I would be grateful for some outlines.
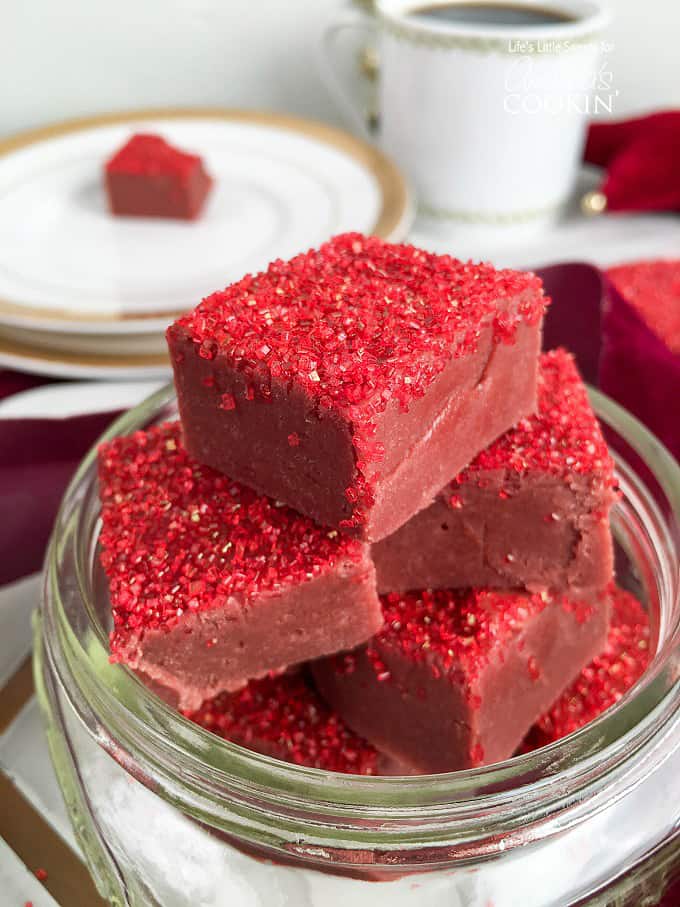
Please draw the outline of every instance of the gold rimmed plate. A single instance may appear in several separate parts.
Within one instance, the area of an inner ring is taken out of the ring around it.
[[[346,133],[320,123],[280,114],[241,110],[191,109],[187,110],[154,110],[92,117],[29,132],[0,142],[0,325],[38,332],[127,335],[159,333],[174,317],[193,306],[201,297],[278,257],[285,258],[349,229],[393,239],[403,238],[411,223],[412,207],[406,185],[396,166],[376,148]],[[216,184],[201,218],[191,223],[142,218],[115,218],[108,213],[101,176],[103,163],[133,132],[157,132],[178,146],[201,154]],[[18,343],[3,332],[2,348]]]
[[[128,337],[126,343],[117,344],[118,351],[114,352],[114,347],[104,348],[98,345],[96,353],[88,350],[87,343],[89,335],[72,335],[70,340],[75,340],[74,349],[54,348],[43,343],[45,335],[11,328],[11,337],[0,333],[0,368],[6,368],[58,378],[99,379],[109,381],[130,381],[154,379],[171,379],[171,370],[167,352],[146,352],[135,349],[136,337]],[[127,351],[128,341],[133,341],[131,351]],[[120,353],[121,347],[126,349],[125,353]]]

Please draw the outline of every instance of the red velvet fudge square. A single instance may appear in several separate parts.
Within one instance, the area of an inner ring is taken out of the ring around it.
[[[227,740],[268,756],[299,765],[331,771],[364,775],[384,774],[394,768],[370,743],[350,730],[339,717],[321,698],[301,672],[289,672],[277,677],[269,677],[251,682],[237,692],[220,694],[202,704],[198,710],[186,713],[191,720]]]
[[[661,259],[655,260],[633,262],[612,267],[607,270],[607,276],[620,293],[635,310],[654,334],[676,355],[680,355],[680,259]]]
[[[539,369],[537,411],[491,444],[456,478],[443,487],[430,507],[420,512],[395,533],[372,547],[380,592],[405,591],[409,589],[478,587],[568,590],[577,595],[605,587],[613,577],[613,550],[608,515],[615,496],[614,465],[572,356],[562,349],[542,354]]]
[[[199,156],[181,151],[170,145],[161,136],[148,134],[135,134],[105,165],[105,180],[111,212],[115,215],[170,218],[191,220],[197,218],[201,211],[212,185],[212,179],[207,173]]]
[[[608,269],[605,285],[606,300],[602,319],[602,343],[599,371],[599,387],[637,417],[680,459],[680,420],[677,415],[680,383],[680,258],[668,260],[640,261]]]
[[[533,274],[503,271],[349,233],[287,262],[274,261],[264,273],[248,277],[208,298],[169,328],[168,336],[186,445],[193,457],[325,524],[375,541],[391,533],[431,501],[438,490],[488,443],[533,409],[541,322],[545,303],[539,279]]]
[[[140,672],[175,698],[182,709],[197,708],[204,699],[293,664],[364,642],[381,627],[380,605],[375,590],[374,572],[367,545],[316,526],[308,519],[192,460],[183,447],[179,423],[169,423],[103,444],[99,456],[100,492],[102,504],[101,561],[108,577],[113,615],[111,657]]]
[[[549,744],[574,732],[596,718],[612,706],[635,685],[648,667],[652,654],[649,617],[642,605],[630,592],[617,587],[613,589],[611,600],[612,610],[610,626],[605,647],[583,670],[576,679],[532,728],[522,746],[522,752],[527,752]]]
[[[526,594],[480,590],[426,590],[402,595],[393,593],[383,597],[384,628],[368,645],[356,651],[317,662],[312,669],[319,691],[350,727],[394,759],[425,773],[452,771],[500,761],[512,755],[532,725],[606,642],[609,608],[606,594],[587,602],[543,594]]]

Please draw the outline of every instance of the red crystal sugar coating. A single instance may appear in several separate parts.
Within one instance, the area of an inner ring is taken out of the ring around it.
[[[593,614],[593,603],[580,602],[547,593],[535,594],[508,593],[482,589],[460,590],[443,589],[412,592],[403,594],[393,593],[381,596],[385,626],[376,638],[398,648],[410,660],[427,664],[436,678],[447,675],[455,682],[463,681],[469,690],[493,658],[526,626],[527,622],[547,606],[564,608],[574,613],[578,622],[585,622]],[[369,642],[367,652],[380,681],[389,679],[376,648]],[[351,652],[344,657],[344,670],[352,670],[352,657]]]
[[[680,354],[680,259],[643,261],[620,265],[608,269],[607,275],[620,293],[636,310],[649,327],[668,347],[672,352]]]
[[[99,453],[100,494],[102,501],[102,562],[109,579],[114,621],[112,653],[131,631],[174,627],[186,612],[219,608],[231,595],[270,592],[319,576],[341,559],[360,560],[362,544],[320,528],[304,517],[191,460],[182,445],[180,426],[175,421],[105,443]]]
[[[452,346],[460,357],[473,349],[481,326],[494,322],[498,339],[509,339],[520,321],[536,322],[543,313],[545,301],[540,294],[541,281],[534,274],[497,270],[488,264],[476,265],[425,252],[412,246],[386,243],[376,238],[347,233],[289,261],[274,261],[264,273],[248,276],[224,290],[210,296],[177,323],[187,328],[204,357],[213,359],[218,350],[246,370],[267,370],[273,376],[297,382],[324,404],[368,416],[384,409],[393,396],[406,407],[412,398],[420,397],[452,356]],[[498,300],[527,293],[514,312],[502,319],[498,315]]]
[[[186,713],[189,718],[211,732],[240,745],[298,765],[346,773],[373,775],[378,773],[378,754],[374,747],[352,732],[322,700],[300,674],[288,673],[280,676],[253,681],[236,693],[220,695],[206,702],[195,712]]]
[[[505,760],[514,753],[531,727],[585,664],[604,646],[609,616],[609,602],[605,593],[580,600],[566,596],[472,589],[395,593],[382,596],[384,627],[366,646],[313,663],[311,668],[318,690],[350,727],[396,761],[422,772],[452,771]]]
[[[365,522],[365,508],[373,504],[374,488],[368,465],[378,467],[385,453],[375,437],[378,417],[396,403],[405,413],[413,401],[423,397],[432,383],[453,359],[475,353],[481,332],[491,328],[495,342],[513,342],[519,324],[537,324],[546,308],[540,281],[534,274],[497,270],[487,264],[477,265],[357,234],[345,234],[288,261],[274,261],[263,274],[249,275],[224,290],[211,295],[169,329],[169,340],[186,331],[198,355],[212,361],[219,354],[229,366],[245,374],[253,393],[270,400],[272,380],[300,389],[321,410],[334,410],[348,423],[356,456],[356,476],[345,495],[355,506],[345,529]]]
[[[547,713],[534,725],[524,742],[522,751],[527,752],[549,744],[574,732],[596,718],[621,698],[642,676],[651,659],[650,630],[648,614],[630,592],[617,588],[612,593],[612,615],[606,648],[587,666]]]
[[[201,160],[199,156],[181,151],[168,144],[161,136],[150,134],[135,134],[129,140],[106,164],[106,170],[110,173],[117,173],[149,175],[168,174],[187,180]]]
[[[574,474],[589,476],[604,488],[615,486],[614,463],[609,453],[598,422],[589,402],[587,392],[571,355],[562,348],[542,354],[538,382],[538,408],[534,415],[521,420],[515,428],[507,432],[478,455],[469,467],[460,474],[458,482],[474,481],[478,472],[496,469],[503,469],[522,476],[531,472],[542,472],[569,480]]]

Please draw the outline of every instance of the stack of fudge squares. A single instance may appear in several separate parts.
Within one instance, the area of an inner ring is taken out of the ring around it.
[[[572,357],[562,349],[540,354],[542,320],[547,300],[536,275],[477,265],[349,233],[212,295],[167,330],[181,419],[110,441],[100,449],[101,547],[113,610],[111,653],[187,716],[222,737],[271,756],[304,765],[359,774],[444,772],[505,760],[522,747],[543,745],[574,729],[614,702],[640,675],[649,656],[646,614],[632,596],[614,586],[609,511],[616,494],[613,464]]]

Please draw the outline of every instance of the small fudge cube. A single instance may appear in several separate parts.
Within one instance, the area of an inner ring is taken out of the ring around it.
[[[680,259],[655,261],[643,261],[608,269],[605,286],[606,302],[603,317],[602,346],[600,359],[599,384],[602,390],[643,421],[676,457],[680,459],[680,420],[678,416],[678,389],[680,385]]]
[[[222,691],[238,689],[249,680],[302,661],[364,642],[381,627],[381,614],[368,547],[360,542],[317,527],[309,520],[192,460],[183,447],[179,423],[169,423],[103,444],[99,456],[100,492],[102,502],[101,561],[108,577],[113,614],[112,657],[146,676],[186,709],[197,708],[203,700]]]
[[[680,259],[665,259],[636,262],[610,267],[607,272],[608,278],[654,333],[674,353],[680,355]]]
[[[264,273],[248,277],[207,299],[167,330],[187,450],[199,460],[327,525],[375,540],[386,536],[431,501],[440,487],[481,449],[535,406],[536,360],[545,300],[539,279],[532,274],[501,271],[350,233],[287,262],[275,261]]]
[[[160,135],[138,134],[133,136],[105,165],[105,180],[111,212],[116,215],[194,219],[199,215],[212,185],[212,179],[207,173],[199,156],[181,151],[171,146]]]
[[[587,602],[557,597],[482,590],[425,590],[419,593],[391,594],[383,597],[384,629],[368,645],[356,651],[317,662],[312,669],[319,691],[349,726],[394,759],[427,773],[451,771],[499,761],[511,756],[535,721],[602,647],[606,638],[609,608],[606,596]]]
[[[539,369],[537,413],[526,418],[483,451],[458,477],[443,488],[430,507],[420,512],[395,533],[372,547],[380,592],[405,591],[409,589],[477,587],[571,590],[577,595],[606,586],[612,579],[613,551],[608,512],[615,497],[614,465],[571,355],[561,349],[542,354]]]
[[[574,732],[596,718],[619,700],[640,678],[649,664],[652,653],[649,616],[640,603],[630,592],[617,588],[613,590],[611,622],[605,647],[590,663],[532,728],[522,746],[522,752],[527,752],[549,744]]]
[[[227,740],[268,756],[303,766],[352,774],[373,775],[389,773],[393,767],[371,744],[350,730],[331,708],[322,700],[301,672],[291,672],[278,676],[252,681],[237,692],[221,694],[203,703],[197,711],[185,713],[191,720]]]

